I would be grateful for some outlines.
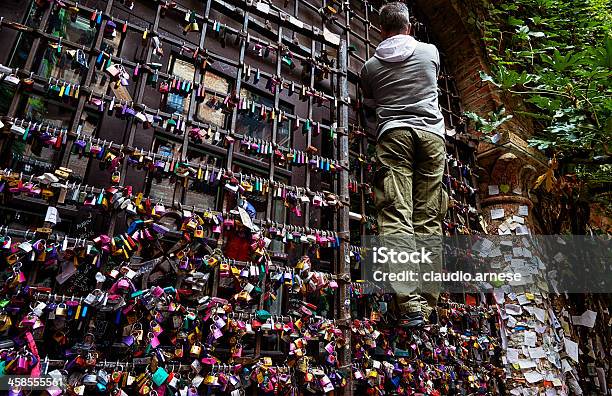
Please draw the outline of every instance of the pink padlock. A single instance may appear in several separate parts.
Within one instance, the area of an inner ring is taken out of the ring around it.
[[[150,344],[152,348],[157,348],[160,344],[160,342],[158,338],[153,334],[155,333],[150,332],[149,334]]]
[[[154,286],[151,290],[151,294],[156,297],[159,297],[164,294],[164,289],[158,286]]]
[[[15,370],[16,374],[23,374],[27,372],[28,372],[28,361],[26,357],[24,356],[19,356],[17,359],[17,366]]]
[[[128,279],[124,278],[121,278],[117,283],[117,287],[121,290],[128,290],[130,287],[130,283]]]

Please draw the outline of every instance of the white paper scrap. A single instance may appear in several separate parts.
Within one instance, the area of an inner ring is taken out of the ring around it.
[[[530,348],[528,349],[530,358],[535,359],[539,359],[544,358],[546,357],[546,353],[542,347],[539,347],[535,348]]]
[[[528,227],[524,225],[519,225],[521,226],[516,227],[515,231],[516,235],[529,235],[529,231]]]
[[[562,362],[562,369],[564,373],[567,372],[572,371],[572,368],[570,364],[567,359],[563,359]]]
[[[525,331],[524,334],[524,339],[523,343],[525,346],[532,347],[536,347],[537,335],[534,331]]]
[[[542,381],[544,377],[543,376],[542,374],[536,371],[530,371],[524,373],[525,378],[528,383],[536,383]]]
[[[539,322],[545,323],[545,310],[537,307],[534,307],[533,311],[534,315]]]
[[[61,221],[58,211],[56,207],[48,206],[44,222],[49,222],[55,225],[56,224]]]
[[[591,328],[593,328],[596,320],[597,314],[598,313],[590,310],[586,310],[582,315],[578,316],[572,316],[572,321],[574,325],[579,325]]]
[[[522,313],[522,309],[520,305],[514,304],[506,304],[505,307],[506,313],[508,313],[510,315],[521,315]]]
[[[569,357],[577,363],[578,363],[578,344],[570,339],[568,338],[564,338],[565,350]]]
[[[535,368],[537,367],[536,363],[532,360],[526,359],[520,359],[518,363],[521,370],[533,368]]]
[[[264,13],[269,13],[270,9],[270,5],[266,3],[260,2],[259,1],[256,5],[256,9]]]
[[[492,209],[490,213],[491,213],[491,219],[499,219],[504,217],[505,212],[503,208],[498,208],[500,209]]]
[[[508,363],[512,363],[511,364],[520,362],[519,361],[519,349],[512,348],[508,348],[506,351],[506,356]]]

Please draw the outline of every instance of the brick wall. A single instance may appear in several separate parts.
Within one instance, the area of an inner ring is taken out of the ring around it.
[[[493,90],[491,85],[482,83],[479,76],[479,71],[488,71],[484,55],[483,43],[474,29],[466,23],[470,17],[469,6],[472,13],[475,9],[474,5],[469,5],[470,1],[448,0],[416,0],[416,8],[425,18],[424,22],[433,34],[439,49],[447,63],[450,72],[455,78],[457,86],[465,111],[471,111],[484,115],[504,104],[507,112],[522,106],[516,100],[503,96]],[[532,134],[533,128],[530,122],[515,115],[513,119],[505,123],[501,128],[515,133],[525,139]]]

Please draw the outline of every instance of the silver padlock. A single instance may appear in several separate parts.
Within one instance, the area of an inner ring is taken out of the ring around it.
[[[97,381],[103,384],[107,384],[109,382],[110,378],[110,374],[103,369],[100,369],[97,374]]]
[[[83,385],[90,386],[95,386],[97,383],[97,377],[95,374],[91,373],[87,373],[82,377],[82,381]]]

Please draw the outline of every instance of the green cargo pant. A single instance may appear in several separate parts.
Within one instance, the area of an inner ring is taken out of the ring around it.
[[[392,240],[414,235],[422,243],[422,238],[441,242],[442,230],[442,222],[448,206],[448,196],[443,188],[442,181],[444,170],[446,148],[444,139],[428,131],[408,128],[399,128],[388,131],[377,141],[376,154],[377,167],[374,185],[375,199],[379,232],[382,238],[388,237]],[[426,318],[436,304],[439,294],[439,285],[429,283],[420,285],[421,295],[413,293],[416,288],[414,284],[404,283],[394,283],[393,289],[397,296],[397,302],[402,313],[422,310]],[[440,271],[442,260],[441,243],[436,242],[432,244],[436,260],[431,268],[422,264],[417,270],[422,274],[426,271]],[[389,271],[408,270],[395,267]]]

